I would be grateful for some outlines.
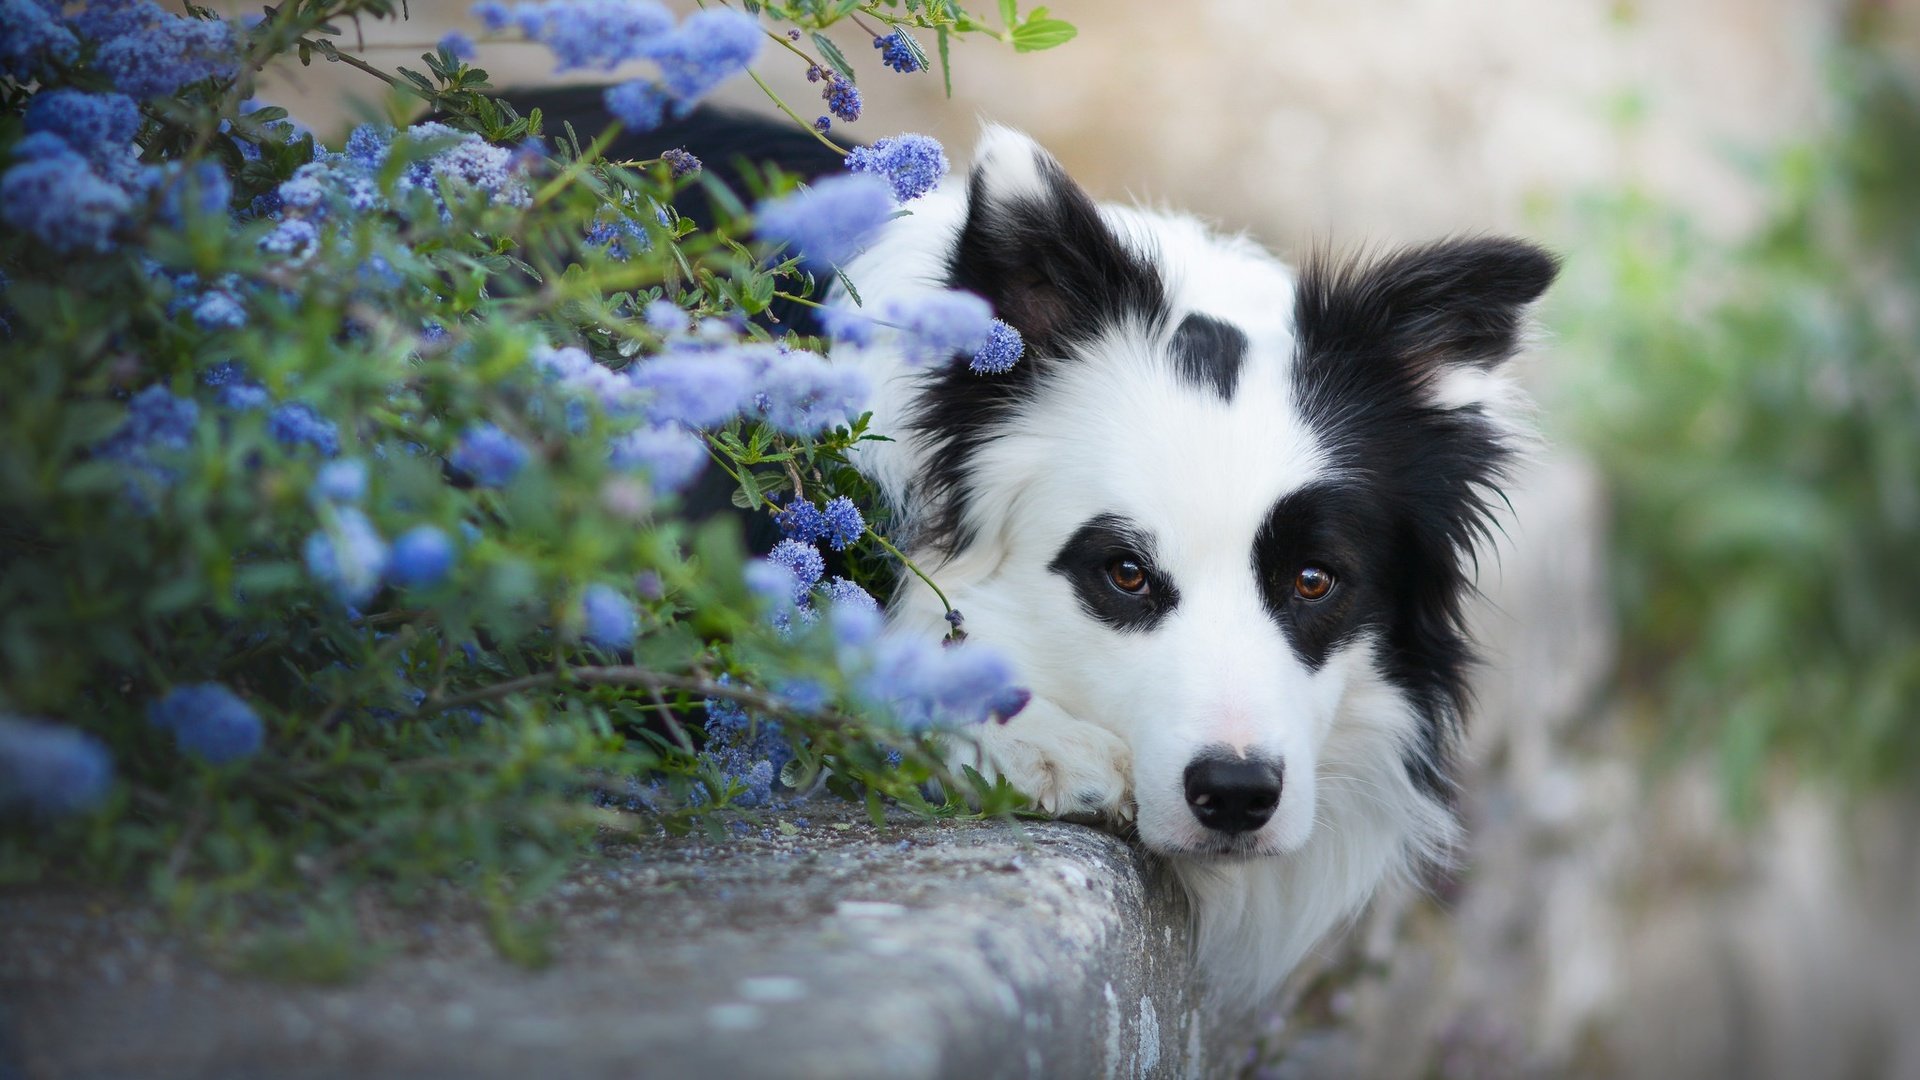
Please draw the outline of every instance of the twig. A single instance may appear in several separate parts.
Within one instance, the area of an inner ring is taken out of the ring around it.
[[[524,691],[566,682],[593,685],[636,687],[655,693],[671,691],[725,699],[759,711],[789,715],[796,715],[794,707],[776,695],[695,675],[684,675],[661,672],[633,665],[611,665],[594,667],[575,667],[562,672],[532,674],[451,697],[424,702],[419,710],[422,715],[499,699]],[[838,714],[807,714],[837,723],[853,723],[852,718]]]

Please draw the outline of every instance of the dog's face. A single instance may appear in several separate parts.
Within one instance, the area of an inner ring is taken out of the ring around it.
[[[1318,826],[1321,783],[1357,783],[1382,753],[1430,794],[1444,785],[1444,749],[1463,694],[1459,608],[1468,560],[1509,448],[1493,369],[1514,350],[1524,308],[1552,280],[1553,260],[1520,242],[1476,240],[1434,245],[1368,264],[1312,263],[1298,276],[1246,243],[1216,239],[1189,221],[1095,207],[1042,151],[1008,133],[985,143],[949,265],[951,284],[985,294],[1028,341],[1028,357],[1009,375],[987,381],[960,366],[931,377],[912,422],[929,449],[921,466],[933,546],[974,571],[967,616],[1017,659],[1035,693],[1121,736],[1131,748],[1140,837],[1156,851],[1189,855],[1277,855],[1299,850]]]

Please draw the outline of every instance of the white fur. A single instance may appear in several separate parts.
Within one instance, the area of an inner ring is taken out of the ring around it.
[[[1007,776],[1049,811],[1135,820],[1146,847],[1167,857],[1194,901],[1197,952],[1217,991],[1235,995],[1268,995],[1314,944],[1358,911],[1381,881],[1448,847],[1455,827],[1447,809],[1409,780],[1402,754],[1419,729],[1413,707],[1379,674],[1370,637],[1348,644],[1314,672],[1299,661],[1261,602],[1248,554],[1265,515],[1280,496],[1330,474],[1329,456],[1293,404],[1292,272],[1244,239],[1216,237],[1191,218],[1139,209],[1102,207],[1110,228],[1155,265],[1166,281],[1174,325],[1189,311],[1210,313],[1246,331],[1251,345],[1232,401],[1176,377],[1144,328],[1121,328],[1064,366],[1017,421],[978,448],[967,522],[977,539],[958,557],[943,560],[921,546],[908,551],[965,615],[968,633],[1013,657],[1035,697],[1024,713],[955,751],[960,759]],[[1079,524],[1098,513],[1122,513],[1157,537],[1157,558],[1179,583],[1180,604],[1151,634],[1119,634],[1087,617],[1050,561]],[[1278,811],[1240,857],[1209,854],[1211,839],[1186,804],[1180,775],[1198,747],[1219,743],[1284,761],[1285,781]],[[960,174],[920,201],[847,269],[869,307],[944,285],[948,257],[966,217],[966,177]],[[877,387],[874,428],[898,441],[863,445],[857,461],[912,522],[927,450],[903,425],[921,379],[884,336],[867,349],[836,348],[835,357],[864,365]],[[1017,132],[990,127],[978,146],[990,199],[1040,195],[1044,152]],[[930,591],[911,576],[889,607],[892,632],[938,636],[945,611]],[[1477,370],[1436,387],[1437,402],[1447,407],[1507,400],[1505,382]]]

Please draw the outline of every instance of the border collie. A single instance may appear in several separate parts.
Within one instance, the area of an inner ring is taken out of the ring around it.
[[[968,634],[1013,656],[1034,700],[1008,723],[987,728],[961,759],[1010,780],[1048,812],[1133,824],[1143,845],[1168,860],[1193,901],[1200,961],[1218,992],[1265,997],[1333,926],[1355,914],[1383,880],[1443,854],[1454,838],[1449,761],[1466,702],[1469,653],[1460,611],[1504,470],[1523,438],[1517,392],[1496,370],[1520,345],[1527,309],[1556,275],[1555,259],[1525,242],[1497,239],[1452,240],[1372,259],[1312,258],[1296,273],[1245,239],[1215,236],[1192,218],[1095,203],[1027,136],[989,127],[969,173],[919,201],[846,270],[869,306],[917,289],[956,287],[982,294],[1026,338],[1027,356],[1007,375],[980,377],[960,361],[927,374],[884,347],[834,352],[866,366],[879,388],[873,427],[898,439],[866,448],[860,462],[912,526],[908,551],[965,615]],[[888,610],[898,633],[940,634],[945,608],[911,576]]]
[[[1505,470],[1526,437],[1521,398],[1498,370],[1523,342],[1527,310],[1556,276],[1555,258],[1516,239],[1460,238],[1370,258],[1311,257],[1296,272],[1244,238],[1216,236],[1190,217],[1094,203],[1034,141],[1006,128],[988,127],[970,170],[917,201],[845,270],[870,308],[919,290],[958,288],[981,294],[1025,338],[1026,356],[1006,375],[976,376],[961,358],[930,371],[885,344],[834,348],[835,361],[864,365],[878,389],[872,427],[895,441],[866,445],[857,459],[905,523],[906,550],[965,615],[968,634],[1012,656],[1034,698],[1020,714],[955,750],[959,760],[1010,780],[1052,814],[1102,818],[1168,861],[1192,899],[1198,958],[1215,992],[1250,1003],[1272,993],[1313,945],[1359,910],[1382,881],[1444,856],[1456,835],[1449,764],[1466,704],[1470,654],[1461,615]],[[891,632],[940,636],[946,609],[918,579],[908,575],[888,607]]]

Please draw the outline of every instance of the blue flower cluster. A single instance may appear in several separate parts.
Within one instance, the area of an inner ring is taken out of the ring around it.
[[[556,74],[584,67],[610,71],[632,60],[652,60],[659,69],[659,81],[633,80],[611,87],[603,97],[608,110],[631,129],[645,131],[658,127],[670,107],[681,116],[722,82],[747,67],[758,54],[764,36],[755,17],[729,8],[706,8],[692,13],[676,28],[671,11],[652,0],[552,0],[518,3],[510,10],[504,3],[486,0],[472,9],[490,31],[518,30],[525,38],[545,45],[557,59]]]
[[[769,243],[789,245],[814,265],[844,265],[872,240],[896,209],[891,184],[873,175],[830,175],[807,188],[780,198],[761,202],[756,209],[756,232]]]
[[[990,375],[1004,374],[1012,369],[1024,355],[1025,343],[1019,331],[1006,322],[996,318],[992,321],[986,342],[973,355],[969,363],[969,368],[977,374]]]
[[[988,345],[994,321],[991,306],[979,296],[959,290],[936,290],[905,297],[892,297],[881,306],[882,320],[902,332],[900,342],[903,355],[910,364],[940,362],[956,355],[973,356]]]
[[[860,92],[850,79],[836,71],[815,65],[808,68],[807,77],[810,82],[824,82],[820,96],[826,102],[831,117],[850,123],[858,120],[864,103]],[[829,117],[822,117],[815,125],[818,130],[825,131],[832,125]]]
[[[904,30],[896,27],[893,32],[883,37],[875,37],[872,42],[875,48],[881,50],[883,64],[898,73],[914,73],[923,69],[917,54]]]
[[[147,715],[152,726],[171,732],[180,749],[213,765],[221,765],[251,757],[260,750],[264,742],[264,729],[261,719],[251,706],[223,684],[209,682],[176,687],[162,698],[148,704]]]
[[[519,440],[489,422],[472,427],[463,435],[448,459],[450,464],[477,486],[485,488],[501,488],[508,485],[529,460],[529,451]]]
[[[1029,692],[1015,684],[1015,670],[1003,654],[978,643],[950,645],[904,635],[882,635],[880,615],[854,605],[834,609],[831,626],[841,647],[841,661],[858,692],[873,707],[883,709],[908,731],[952,728],[1015,716],[1030,700]]]
[[[309,574],[348,606],[360,606],[372,599],[384,582],[408,588],[429,588],[443,581],[457,560],[457,551],[448,536],[436,526],[421,524],[410,529],[389,545],[359,505],[367,495],[368,473],[366,466],[355,458],[328,462],[317,471],[309,495],[321,513],[323,527],[308,536],[301,551]]]
[[[845,549],[864,534],[866,524],[857,506],[847,496],[838,496],[828,501],[823,510],[805,499],[796,499],[777,512],[777,523],[788,540],[809,544],[825,541],[836,551]]]
[[[905,202],[917,198],[934,189],[949,171],[949,162],[940,143],[931,137],[912,133],[882,138],[869,145],[855,148],[844,160],[845,167],[852,172],[873,174],[888,180],[898,201]]]
[[[55,252],[108,252],[133,215],[134,198],[121,186],[101,177],[87,158],[71,150],[55,135],[43,132],[27,136],[14,146],[17,162],[0,177],[0,220],[22,233],[31,234]]]
[[[24,84],[52,76],[57,67],[73,63],[79,52],[80,41],[64,23],[60,0],[0,0],[0,25],[7,29],[0,37],[0,76]]]
[[[638,630],[638,617],[633,604],[618,590],[605,584],[595,583],[584,591],[580,603],[581,637],[589,643],[607,651],[619,651],[629,649]]]
[[[737,805],[751,807],[767,805],[773,801],[775,785],[782,769],[793,757],[778,721],[749,713],[745,708],[730,699],[709,697],[704,702],[707,719],[705,729],[707,737],[700,756],[702,764],[716,771],[723,782],[745,789],[733,799]],[[732,679],[724,674],[718,681],[724,685],[731,685]]]
[[[67,726],[0,714],[0,817],[19,811],[45,817],[77,813],[97,805],[112,787],[113,763],[105,745],[92,736]]]
[[[106,74],[120,91],[145,100],[171,95],[189,84],[211,78],[224,79],[237,75],[236,40],[232,27],[223,21],[178,16],[167,11],[152,0],[95,0],[72,20],[81,35],[98,43],[92,62],[95,69]]]

